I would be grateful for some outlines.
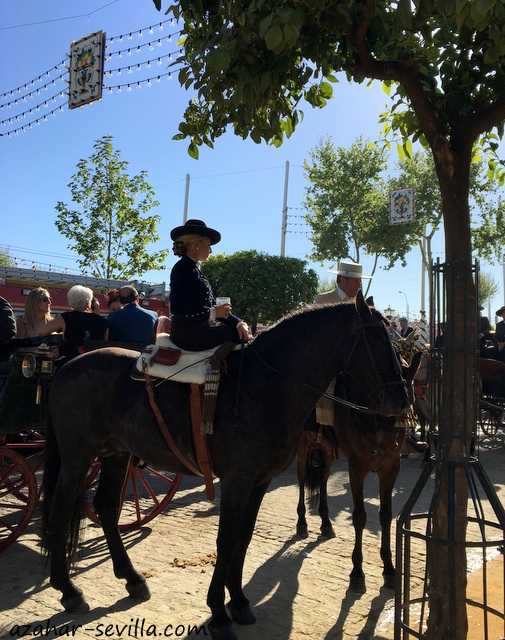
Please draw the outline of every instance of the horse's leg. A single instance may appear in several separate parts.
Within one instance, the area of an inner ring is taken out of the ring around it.
[[[90,465],[86,462],[73,460],[71,465],[63,462],[53,496],[49,521],[49,537],[47,546],[50,557],[50,583],[52,587],[62,592],[61,603],[66,611],[73,613],[84,613],[89,611],[89,606],[84,598],[82,590],[75,585],[70,578],[69,571],[70,563],[67,559],[67,548],[76,546],[79,528],[80,516],[79,510],[83,481]]]
[[[355,542],[352,555],[353,568],[350,575],[350,581],[349,588],[356,592],[362,593],[366,592],[365,575],[362,569],[363,559],[362,549],[363,533],[366,523],[367,517],[364,505],[364,481],[369,469],[363,471],[360,466],[358,461],[349,458],[349,475],[351,488],[353,499],[353,507],[352,520],[355,533]]]
[[[255,622],[255,616],[249,606],[249,601],[246,597],[242,588],[243,574],[243,568],[248,547],[251,541],[259,509],[270,481],[260,486],[256,487],[251,491],[242,520],[242,524],[237,544],[228,572],[226,580],[226,586],[230,594],[230,601],[228,604],[228,608],[234,621],[240,624],[251,624]]]
[[[381,542],[380,553],[383,563],[383,571],[384,587],[391,589],[395,589],[395,568],[392,561],[391,540],[392,504],[392,493],[394,485],[400,469],[400,460],[397,458],[388,466],[383,465],[378,471],[379,483],[380,505]]]
[[[308,455],[307,440],[303,433],[298,450],[297,465],[297,474],[299,490],[299,498],[297,508],[297,512],[298,518],[296,532],[297,536],[304,538],[308,538],[308,527],[306,519],[305,490],[305,483],[307,472],[307,457]]]
[[[327,486],[333,460],[334,460],[333,449],[328,443],[325,443],[325,467],[324,472],[321,476],[319,504],[319,514],[321,518],[321,536],[328,538],[334,538],[335,534],[329,515],[328,503]]]
[[[249,604],[243,593],[241,584],[243,563],[261,501],[269,483],[255,488],[245,486],[234,478],[227,477],[221,481],[221,503],[217,547],[217,560],[207,597],[207,602],[212,614],[209,628],[213,640],[237,640],[225,607],[225,584],[229,587],[232,599],[230,610],[239,623],[253,623],[254,617],[249,608]],[[229,570],[233,562],[233,571]]]
[[[126,579],[126,589],[132,598],[143,601],[148,600],[150,595],[144,576],[135,570],[125,548],[119,531],[118,524],[121,506],[121,494],[130,459],[129,455],[102,457],[98,488],[93,503],[99,517],[110,552],[115,576],[119,579]]]

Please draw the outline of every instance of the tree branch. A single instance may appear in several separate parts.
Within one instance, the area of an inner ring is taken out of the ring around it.
[[[353,28],[349,36],[350,44],[356,55],[356,59],[352,69],[355,74],[383,81],[388,80],[396,81],[402,85],[410,101],[413,110],[419,121],[421,129],[432,149],[447,154],[449,150],[449,145],[444,128],[437,117],[424,89],[418,71],[420,63],[416,60],[406,60],[402,62],[392,61],[379,62],[372,54],[367,41],[367,32],[374,14],[375,0],[363,0],[363,17],[360,23]]]

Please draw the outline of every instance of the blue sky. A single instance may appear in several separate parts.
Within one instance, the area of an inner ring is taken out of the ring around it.
[[[191,94],[179,86],[176,76],[168,80],[168,55],[177,51],[177,26],[166,22],[171,17],[157,12],[151,0],[90,0],[84,5],[55,0],[3,2],[0,14],[0,86],[1,100],[0,177],[0,246],[8,246],[20,266],[49,265],[75,272],[75,257],[54,225],[56,202],[72,203],[68,184],[79,160],[91,156],[94,141],[110,133],[114,138],[114,149],[119,149],[131,175],[145,170],[161,204],[156,211],[163,219],[159,228],[162,240],[154,246],[170,248],[169,231],[183,221],[187,174],[189,178],[188,218],[199,218],[221,231],[223,239],[215,251],[227,253],[251,249],[279,255],[286,166],[289,161],[288,204],[288,232],[285,238],[285,255],[306,259],[312,248],[301,219],[305,182],[302,164],[322,136],[331,135],[335,146],[349,147],[358,136],[377,141],[381,126],[376,122],[388,99],[377,82],[370,87],[348,84],[344,77],[335,88],[335,98],[323,110],[314,110],[306,104],[304,121],[280,149],[243,140],[228,133],[216,142],[215,149],[201,148],[199,161],[191,160],[186,151],[187,143],[172,140]],[[123,69],[105,80],[114,90],[105,92],[101,102],[70,111],[64,98],[50,99],[67,86],[60,80],[44,89],[63,72],[59,64],[67,58],[71,43],[99,29],[106,32],[112,58],[105,66],[106,70]],[[404,315],[408,301],[410,317],[418,317],[421,306],[421,259],[417,249],[408,255],[408,267],[377,271],[370,290],[378,308],[391,307]],[[503,304],[503,268],[481,264],[481,270],[494,276],[501,289],[491,305],[492,312]],[[146,274],[145,279],[154,282],[168,281],[175,257],[168,258],[165,271]],[[443,237],[439,232],[434,244],[434,257],[443,259]],[[321,278],[329,278],[328,265],[310,264]],[[63,109],[38,125],[33,122],[61,105]],[[25,118],[8,124],[8,119],[25,111]],[[5,134],[24,126],[26,131],[9,137]],[[373,261],[365,256],[362,260],[367,273]]]

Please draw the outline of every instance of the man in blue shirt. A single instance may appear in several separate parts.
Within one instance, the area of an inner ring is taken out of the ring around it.
[[[121,288],[119,294],[119,299],[124,308],[108,315],[109,327],[109,341],[151,344],[155,341],[156,327],[158,318],[156,312],[142,308],[138,303],[139,299],[138,291],[132,286],[128,285]]]

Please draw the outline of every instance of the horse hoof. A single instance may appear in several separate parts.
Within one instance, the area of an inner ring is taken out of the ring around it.
[[[126,588],[131,598],[140,601],[145,601],[149,600],[151,596],[149,588],[145,582],[138,582],[134,583],[127,583]]]
[[[60,601],[65,610],[70,613],[79,614],[83,614],[89,612],[90,608],[88,604],[82,594],[79,594],[68,597],[62,597]]]
[[[366,587],[365,578],[361,576],[351,576],[348,589],[355,593],[366,593]]]
[[[335,538],[336,536],[332,526],[330,524],[329,526],[321,527],[321,536],[328,539]]]
[[[244,625],[250,625],[256,622],[256,618],[248,604],[242,607],[236,607],[230,602],[227,606],[233,621],[239,624]]]
[[[297,537],[304,539],[308,537],[308,528],[305,524],[305,526],[297,526],[297,530],[296,533]]]
[[[210,633],[212,640],[238,640],[237,636],[233,630],[231,624],[231,622],[224,626],[219,626],[212,622],[212,619],[208,625],[208,629]]]

